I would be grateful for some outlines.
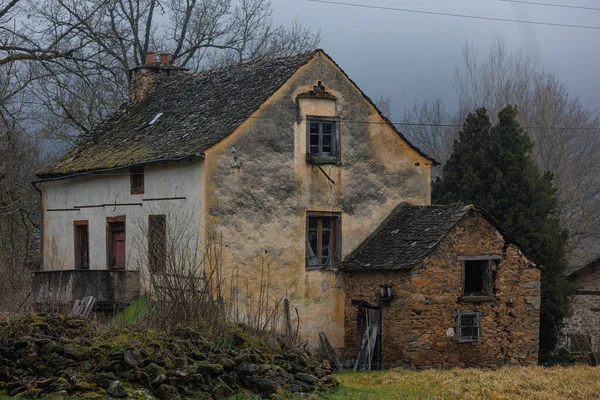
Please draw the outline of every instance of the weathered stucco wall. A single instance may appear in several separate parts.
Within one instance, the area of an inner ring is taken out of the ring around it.
[[[343,347],[344,296],[341,279],[334,270],[305,270],[306,211],[333,211],[341,213],[341,251],[344,256],[352,251],[376,228],[397,204],[403,201],[426,206],[430,201],[430,162],[414,151],[385,122],[336,66],[323,55],[318,55],[303,67],[250,118],[232,135],[206,152],[206,214],[217,221],[228,250],[225,277],[237,266],[240,277],[240,298],[249,302],[256,301],[260,279],[256,256],[266,256],[271,266],[270,278],[274,299],[287,291],[292,307],[298,307],[301,336],[316,345],[319,331],[324,331],[334,347]],[[336,183],[331,185],[320,170],[306,161],[306,115],[336,117],[340,119],[341,163],[337,165],[323,165],[324,170]],[[300,94],[308,92],[319,80],[337,100],[296,97]],[[239,168],[232,167],[232,146],[237,152]]]
[[[568,340],[570,335],[582,335],[586,338],[585,342],[593,351],[597,352],[600,347],[600,272],[597,267],[592,270],[588,270],[578,274],[574,281],[576,292],[572,299],[570,316],[567,321],[564,331]],[[567,341],[567,346],[572,345]],[[578,346],[575,345],[574,349]]]
[[[33,303],[37,310],[63,311],[69,311],[74,299],[82,299],[87,296],[94,296],[96,300],[95,308],[113,310],[122,308],[140,296],[140,280],[138,271],[100,270],[83,271],[79,270],[62,270],[58,271],[38,271],[34,273],[32,285]]]
[[[356,354],[357,342],[357,307],[352,305],[352,300],[378,301],[379,284],[393,284],[396,297],[390,304],[382,307],[383,324],[382,328],[383,362],[386,367],[394,365],[433,366],[488,366],[510,364],[532,364],[537,361],[539,328],[540,282],[540,271],[525,258],[518,248],[511,244],[506,247],[502,236],[483,218],[471,214],[460,221],[438,245],[433,253],[413,269],[394,272],[371,272],[349,273],[345,276],[346,289],[345,316],[346,333],[345,338],[346,349],[352,354]],[[462,284],[461,280],[462,268],[457,256],[473,256],[478,255],[502,255],[497,267],[494,289],[495,300],[475,303],[461,300]],[[457,310],[478,310],[483,312],[481,319],[481,341],[472,343],[459,343],[454,333]]]
[[[44,271],[74,269],[74,221],[88,220],[90,251],[90,269],[107,269],[107,217],[126,216],[126,269],[133,270],[142,269],[146,262],[147,241],[146,232],[148,215],[157,214],[167,214],[167,226],[179,229],[186,223],[195,234],[201,224],[201,207],[204,195],[201,183],[203,162],[186,160],[181,162],[165,163],[145,166],[144,178],[145,194],[130,195],[130,176],[129,169],[124,169],[43,183],[42,192],[44,215]],[[150,200],[185,196],[185,200]],[[73,211],[51,211],[68,209]]]

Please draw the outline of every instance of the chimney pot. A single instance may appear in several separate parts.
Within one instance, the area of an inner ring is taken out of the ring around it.
[[[160,54],[160,62],[165,65],[169,65],[170,63],[170,58],[171,54],[170,53],[162,52]]]
[[[156,53],[154,52],[148,51],[146,54],[146,64],[148,65],[156,63]]]

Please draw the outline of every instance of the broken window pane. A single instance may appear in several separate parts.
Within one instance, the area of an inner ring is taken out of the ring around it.
[[[489,260],[464,260],[463,295],[492,295],[492,287],[490,265]]]
[[[479,341],[480,331],[479,321],[480,321],[479,315],[479,311],[459,311],[458,316],[458,326],[459,342],[463,343],[466,342],[470,342]]]
[[[310,125],[310,133],[313,134],[318,134],[319,132],[319,123],[317,122],[311,122]]]

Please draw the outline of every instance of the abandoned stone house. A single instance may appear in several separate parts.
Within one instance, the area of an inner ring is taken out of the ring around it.
[[[374,337],[376,344],[374,362],[389,366],[406,365],[443,366],[447,365],[482,366],[536,363],[538,354],[540,293],[540,272],[485,211],[473,206],[454,205],[446,206],[415,206],[400,204],[373,234],[343,261],[342,268],[345,275],[345,345],[347,349],[365,349],[364,337]]]
[[[572,353],[579,356],[582,353],[600,353],[600,271],[598,267],[600,266],[600,257],[585,265],[571,270],[568,274],[568,279],[575,284],[575,292],[571,302],[571,311],[564,330],[567,349]]]
[[[59,160],[38,173],[43,209],[43,268],[34,277],[34,302],[39,306],[53,302],[68,302],[86,295],[96,295],[99,306],[124,306],[146,291],[144,276],[164,268],[167,238],[176,230],[187,229],[188,235],[202,237],[209,226],[217,226],[225,246],[221,264],[224,277],[236,276],[234,294],[245,303],[255,302],[261,287],[261,266],[268,265],[273,299],[287,297],[298,313],[300,335],[317,346],[320,332],[325,332],[333,347],[341,350],[355,340],[347,336],[357,327],[350,323],[362,309],[352,306],[353,299],[374,303],[373,292],[358,292],[358,281],[397,284],[396,293],[409,292],[400,285],[420,282],[434,270],[402,267],[391,282],[378,282],[379,272],[340,272],[341,261],[364,242],[401,202],[423,207],[430,204],[430,167],[437,162],[410,143],[332,59],[321,50],[294,56],[192,73],[168,64],[168,55],[148,55],[147,64],[131,71],[131,100],[83,138]],[[533,354],[519,359],[517,351],[533,351],[537,309],[521,304],[524,284],[539,279],[513,244],[502,247],[505,242],[491,227],[473,233],[474,239],[446,232],[446,237],[459,237],[464,248],[455,255],[446,246],[436,254],[448,257],[447,270],[460,275],[460,256],[479,256],[488,261],[491,269],[498,261],[499,282],[504,282],[503,271],[525,271],[511,278],[519,295],[516,307],[502,305],[513,296],[502,286],[496,300],[470,304],[481,324],[481,342],[490,333],[488,319],[527,319],[532,331],[514,331],[493,347],[496,359],[503,352],[510,359],[533,361]],[[393,344],[386,331],[394,319],[388,319],[382,302],[383,349]],[[464,310],[456,298],[443,309]],[[401,297],[388,304],[395,310],[405,300]],[[437,343],[451,343],[447,339],[434,342],[432,348],[442,351]],[[434,262],[432,257],[423,259],[420,265]],[[535,298],[537,291],[533,287],[527,297]],[[490,244],[480,243],[485,232]],[[409,343],[430,341],[425,337]],[[433,229],[423,222],[421,229]]]

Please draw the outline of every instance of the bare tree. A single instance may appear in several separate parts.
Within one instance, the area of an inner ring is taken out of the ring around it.
[[[590,241],[600,238],[600,165],[594,160],[600,149],[600,119],[598,111],[588,107],[577,97],[572,97],[555,76],[540,69],[537,60],[521,51],[509,51],[504,41],[498,37],[491,45],[487,59],[480,61],[477,49],[467,42],[463,49],[463,66],[456,70],[454,84],[458,95],[459,109],[451,114],[444,107],[441,99],[414,105],[412,109],[406,110],[403,122],[411,125],[402,127],[411,140],[442,162],[448,158],[458,128],[450,125],[460,125],[467,114],[479,107],[486,107],[490,115],[495,116],[507,105],[517,105],[519,112],[519,122],[525,126],[535,145],[534,150],[536,159],[543,170],[554,173],[561,209],[561,216],[563,224],[570,234],[569,249],[571,256],[588,250]]]
[[[146,53],[150,51],[165,51],[171,53],[171,63],[194,70],[234,63],[259,60],[271,57],[288,55],[316,47],[320,39],[296,21],[290,28],[275,24],[272,18],[272,6],[270,0],[169,0],[162,2],[155,0],[29,0],[29,12],[43,31],[50,31],[57,27],[76,33],[77,41],[69,40],[69,57],[63,62],[42,62],[38,72],[49,77],[35,86],[35,96],[43,107],[40,119],[46,118],[48,132],[59,132],[59,140],[73,139],[80,133],[88,131],[127,99],[130,69],[145,64]]]
[[[452,148],[452,144],[458,133],[458,129],[455,125],[459,122],[459,118],[447,111],[441,98],[436,98],[431,102],[425,101],[420,104],[415,103],[410,109],[406,109],[402,122],[401,129],[411,140],[416,145],[428,154],[440,161],[446,161],[450,155]]]
[[[377,107],[382,113],[382,114],[388,118],[391,118],[392,112],[392,100],[391,96],[387,95],[389,96],[380,96],[375,102],[375,103]]]

